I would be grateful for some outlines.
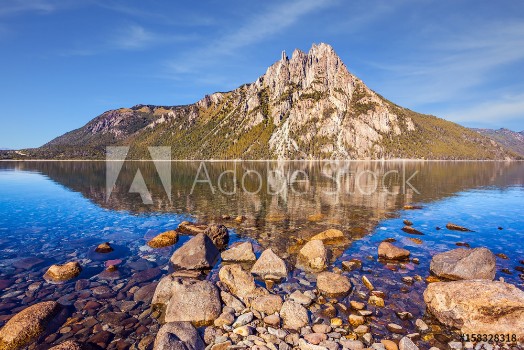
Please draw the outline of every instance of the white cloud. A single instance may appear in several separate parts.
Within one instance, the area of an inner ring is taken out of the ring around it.
[[[24,12],[29,12],[50,13],[56,10],[57,6],[57,2],[53,0],[10,0],[8,1],[2,1],[2,4],[0,6],[0,15],[11,15]]]
[[[447,116],[452,120],[463,123],[470,122],[477,122],[482,121],[488,124],[499,127],[504,124],[517,120],[524,120],[524,93],[505,96],[499,99],[486,102],[467,108],[450,112]]]

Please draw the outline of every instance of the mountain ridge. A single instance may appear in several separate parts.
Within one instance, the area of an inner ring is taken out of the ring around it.
[[[454,123],[432,116],[420,114],[394,104],[369,88],[357,77],[350,72],[331,46],[321,43],[312,46],[308,53],[295,49],[290,59],[283,51],[280,59],[273,64],[255,82],[243,85],[231,91],[213,93],[192,104],[179,106],[137,105],[131,108],[122,108],[105,112],[81,127],[56,138],[37,149],[23,150],[28,158],[79,159],[104,159],[106,146],[131,146],[129,157],[133,159],[148,159],[147,146],[172,146],[174,159],[380,159],[403,158],[432,159],[503,159],[516,158],[514,154],[489,138]]]
[[[478,128],[476,129],[472,129],[479,133],[492,139],[507,149],[519,155],[524,158],[524,131],[517,132],[504,128],[494,129]]]

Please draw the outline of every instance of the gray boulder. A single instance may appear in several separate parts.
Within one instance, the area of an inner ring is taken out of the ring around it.
[[[440,277],[453,280],[485,279],[492,280],[495,278],[496,268],[496,259],[493,253],[488,248],[478,248],[472,249],[458,248],[453,250],[438,254],[433,257],[430,264],[430,269],[432,273]]]
[[[184,269],[193,270],[209,269],[212,268],[217,259],[219,252],[217,248],[209,237],[205,233],[200,233],[191,239],[173,253],[170,260],[175,267]]]

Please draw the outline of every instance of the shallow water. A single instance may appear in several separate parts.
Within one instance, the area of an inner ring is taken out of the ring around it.
[[[161,232],[176,228],[181,221],[221,222],[232,229],[232,241],[248,239],[255,243],[258,251],[269,247],[292,263],[297,249],[304,240],[327,228],[341,229],[348,238],[346,244],[333,248],[333,264],[338,267],[344,259],[360,258],[364,269],[347,274],[357,283],[349,299],[358,299],[358,291],[364,288],[359,281],[362,275],[368,276],[377,288],[387,293],[390,307],[377,313],[371,329],[378,335],[385,334],[385,322],[395,322],[413,332],[413,321],[399,321],[393,312],[407,310],[422,318],[425,310],[421,297],[426,284],[423,280],[408,286],[401,281],[402,276],[429,276],[429,258],[435,253],[455,248],[457,243],[467,243],[473,247],[486,246],[496,253],[504,253],[509,259],[497,258],[497,276],[524,289],[524,281],[515,268],[524,257],[524,249],[521,244],[524,234],[524,162],[205,162],[171,162],[171,201],[153,162],[125,162],[109,197],[106,190],[106,162],[0,162],[0,325],[6,322],[12,314],[41,300],[58,299],[72,308],[73,316],[83,319],[92,315],[99,322],[101,314],[124,312],[131,316],[147,312],[147,304],[130,305],[134,290],[159,280],[166,272],[169,256],[190,237],[182,237],[174,247],[154,250],[145,245],[148,239]],[[376,260],[378,243],[387,238],[393,238],[420,260],[420,264],[386,265]],[[147,321],[136,323],[129,327],[109,326],[109,348],[115,347],[119,338],[137,341],[158,329],[157,321],[149,317]],[[78,259],[83,267],[82,274],[75,280],[59,285],[44,283],[42,276],[50,265]],[[95,326],[80,323],[77,332],[70,331],[43,339],[41,343],[57,343],[67,338],[89,339]],[[314,286],[314,277],[295,269],[287,281],[275,289],[283,294],[291,288],[308,287],[302,282],[309,279]],[[139,168],[154,204],[144,204],[139,193],[128,192]],[[424,235],[413,236],[401,231],[403,219],[411,220]],[[108,256],[93,252],[97,244],[110,241],[117,249]],[[117,273],[108,275],[102,273],[109,258],[122,260]],[[447,221],[468,227],[475,232],[458,232],[445,229]],[[101,304],[97,309],[84,308],[87,300],[95,300]],[[93,290],[101,285],[110,287],[111,293],[98,293]],[[246,216],[242,224],[221,216]],[[421,210],[404,210],[403,205],[421,205]],[[416,243],[408,238],[419,238],[422,242]],[[90,326],[89,332],[79,330]]]

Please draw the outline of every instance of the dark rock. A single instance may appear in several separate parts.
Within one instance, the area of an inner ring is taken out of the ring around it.
[[[191,270],[208,269],[212,268],[219,254],[218,249],[207,235],[203,233],[201,233],[191,239],[173,253],[170,260],[172,264],[176,267]]]
[[[214,244],[219,250],[223,250],[227,247],[229,240],[229,235],[227,227],[223,225],[211,224],[205,229],[204,233],[212,240]]]

